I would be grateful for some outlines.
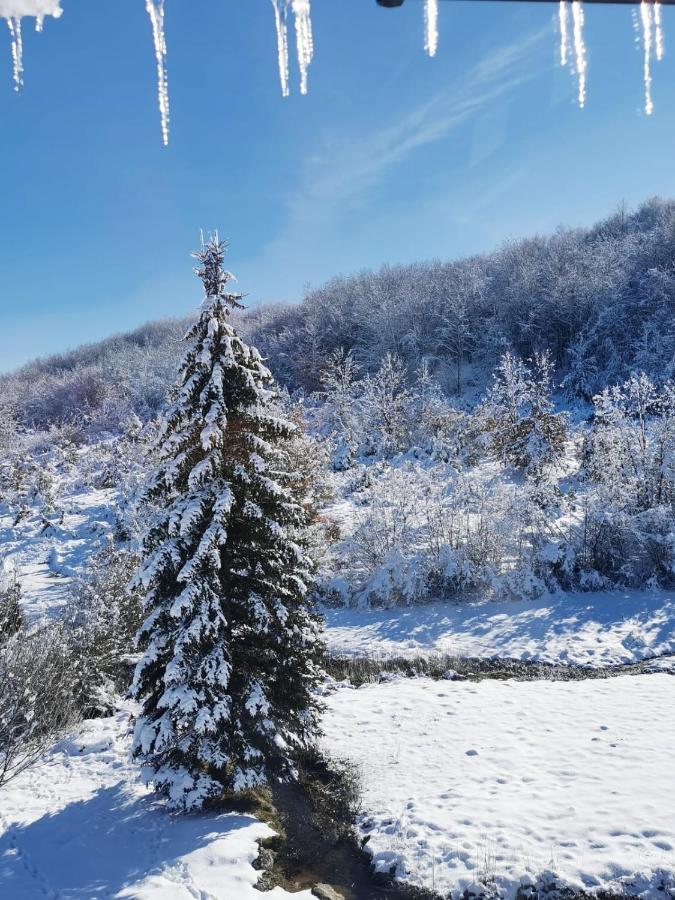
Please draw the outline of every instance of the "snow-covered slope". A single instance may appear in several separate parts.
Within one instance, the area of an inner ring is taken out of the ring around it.
[[[379,610],[325,609],[328,646],[333,654],[385,657],[435,653],[484,658],[502,658],[590,666],[605,666],[632,663],[657,656],[675,653],[675,596],[672,592],[628,590],[567,594],[533,600],[474,603],[443,603]]]
[[[593,891],[603,889],[657,899],[675,895],[675,754],[671,737],[675,732],[675,679],[667,673],[568,683],[484,681],[478,684],[409,679],[351,689],[344,686],[327,698],[326,741],[332,752],[355,760],[363,774],[364,794],[360,827],[378,870],[394,870],[399,878],[443,892],[460,891],[477,882],[491,882],[505,897],[513,897],[521,884],[540,879],[548,870],[571,887]]]
[[[62,900],[107,900],[121,897],[136,900],[245,900],[263,897],[308,899],[309,892],[290,894],[278,888],[264,895],[254,888],[259,874],[251,864],[258,854],[257,841],[272,834],[270,828],[247,815],[235,814],[178,816],[170,814],[162,801],[138,783],[137,765],[130,763],[128,752],[128,714],[125,710],[113,718],[86,722],[70,740],[59,744],[41,765],[3,787],[0,808],[0,897],[10,900],[35,900],[40,897]]]
[[[80,486],[71,492],[65,484],[59,514],[43,512],[37,505],[26,507],[26,514],[17,523],[15,514],[3,503],[0,507],[0,549],[4,569],[16,571],[21,584],[24,610],[28,617],[32,619],[51,614],[63,604],[67,597],[67,586],[73,575],[82,570],[90,556],[105,545],[107,537],[112,532],[118,492],[114,489],[84,489]]]

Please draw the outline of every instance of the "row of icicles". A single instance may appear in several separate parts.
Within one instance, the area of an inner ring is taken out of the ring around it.
[[[286,97],[290,95],[288,13],[293,15],[301,94],[307,94],[307,77],[314,50],[311,17],[311,0],[271,0],[276,28],[279,73],[282,95]],[[560,62],[562,66],[570,66],[574,58],[574,71],[578,85],[577,97],[580,108],[585,106],[587,64],[584,37],[584,10],[582,0],[559,0]],[[661,4],[656,0],[641,0],[639,25],[642,32],[645,113],[650,116],[653,111],[651,64],[653,55],[658,60],[662,60],[664,49]],[[163,142],[168,145],[170,114],[167,68],[167,46],[164,27],[164,0],[144,0],[151,24],[157,69],[158,96]],[[59,0],[0,0],[0,15],[4,15],[8,23],[11,39],[14,86],[19,91],[23,82],[23,57],[21,19],[27,7],[57,16],[61,13]],[[438,44],[438,22],[439,0],[424,0],[425,38],[425,49],[430,58],[436,55]],[[44,15],[36,12],[36,29],[42,31]]]

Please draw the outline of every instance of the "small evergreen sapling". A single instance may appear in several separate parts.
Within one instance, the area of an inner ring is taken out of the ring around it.
[[[192,810],[225,791],[242,791],[275,779],[293,778],[295,754],[310,743],[317,728],[317,704],[312,690],[318,679],[322,648],[317,620],[308,601],[309,564],[301,541],[306,515],[294,494],[284,446],[294,427],[275,413],[273,380],[255,348],[245,345],[229,323],[230,309],[240,307],[241,295],[226,291],[232,276],[223,269],[225,245],[214,236],[197,256],[205,294],[199,319],[185,337],[189,344],[172,401],[163,418],[158,439],[158,466],[146,489],[146,499],[160,511],[144,535],[141,564],[136,581],[145,593],[146,620],[139,630],[140,658],[131,691],[144,704],[135,728],[134,749],[152,781],[175,805]]]

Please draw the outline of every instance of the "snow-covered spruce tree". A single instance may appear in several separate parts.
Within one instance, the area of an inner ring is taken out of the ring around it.
[[[231,275],[223,269],[225,245],[215,236],[196,255],[201,265],[195,270],[206,288],[199,319],[185,337],[189,344],[172,401],[164,415],[158,439],[158,467],[144,492],[149,503],[160,510],[143,539],[143,556],[137,580],[145,592],[146,619],[138,634],[142,656],[136,670],[131,693],[144,704],[134,732],[134,754],[141,759],[150,781],[177,806],[191,810],[227,791],[237,792],[294,776],[296,753],[311,742],[317,728],[318,703],[311,692],[318,679],[322,648],[317,620],[309,605],[307,590],[309,564],[302,545],[304,510],[293,494],[293,478],[287,470],[284,446],[294,427],[276,412],[273,380],[256,349],[243,343],[228,321],[231,308],[240,306],[241,295],[226,291]]]

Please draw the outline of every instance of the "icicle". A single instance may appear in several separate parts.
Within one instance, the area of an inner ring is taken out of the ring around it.
[[[14,89],[18,92],[23,85],[23,52],[22,33],[21,18],[18,16],[7,18],[8,27],[11,35]]]
[[[163,142],[166,147],[169,142],[169,125],[170,115],[167,66],[167,48],[164,27],[164,0],[146,0],[146,8],[151,21],[155,53],[157,65],[158,89],[158,100],[161,119]]]
[[[568,61],[569,44],[568,21],[568,8],[567,4],[568,0],[560,0],[559,5],[559,19],[560,41],[560,63],[563,67],[567,65]]]
[[[651,0],[641,0],[640,9],[640,13],[642,25],[642,37],[644,57],[643,70],[645,97],[645,111],[646,115],[651,115],[653,111],[651,65],[652,34],[653,30],[653,20]]]
[[[278,64],[282,95],[285,97],[289,96],[289,67],[288,44],[287,13],[287,5],[286,0],[271,0],[274,9],[278,52]]]
[[[655,0],[653,7],[653,13],[655,28],[655,50],[657,62],[663,60],[664,50],[664,46],[662,22],[661,7],[661,3]]]
[[[438,43],[438,0],[425,0],[425,49],[431,59],[436,55]]]
[[[313,40],[311,18],[310,0],[291,0],[291,7],[294,14],[298,61],[300,72],[300,90],[303,95],[307,93],[307,71],[313,56]]]
[[[578,81],[578,103],[581,108],[584,108],[586,97],[586,51],[583,32],[584,22],[584,18],[583,3],[579,0],[572,0],[572,10],[573,30],[575,57],[575,63]]]
[[[44,21],[44,16],[39,14],[36,18],[36,27],[35,29],[37,33],[41,33],[43,31]]]

